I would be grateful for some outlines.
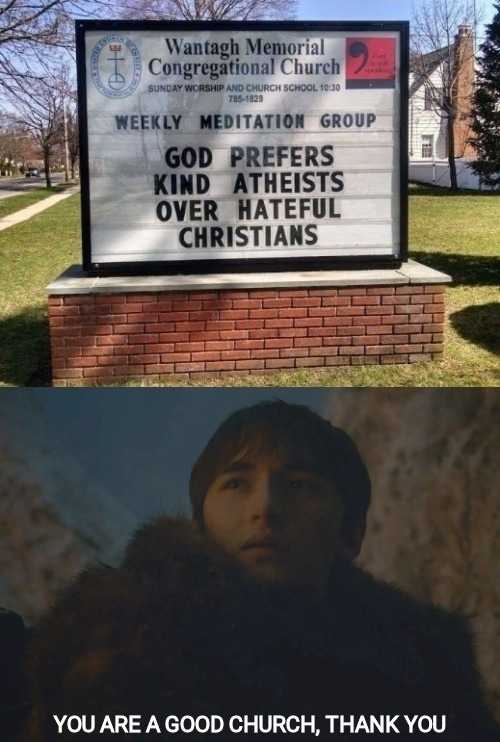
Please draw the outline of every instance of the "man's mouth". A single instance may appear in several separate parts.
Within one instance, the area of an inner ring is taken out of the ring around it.
[[[264,536],[257,536],[249,538],[248,540],[244,542],[241,548],[242,551],[283,551],[283,545],[274,537],[270,535],[266,535]]]

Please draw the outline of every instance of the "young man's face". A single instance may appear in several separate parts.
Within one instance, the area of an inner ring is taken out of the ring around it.
[[[333,483],[310,470],[295,465],[278,454],[252,453],[243,451],[229,462],[212,483],[205,498],[203,513],[206,530],[223,550],[243,564],[254,577],[263,582],[312,588],[321,591],[325,588],[339,545],[339,536],[343,510],[342,503]]]

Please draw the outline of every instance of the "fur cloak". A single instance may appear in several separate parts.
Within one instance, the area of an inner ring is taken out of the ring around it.
[[[30,673],[33,684],[33,707],[28,723],[21,736],[22,742],[52,742],[56,739],[98,739],[98,734],[58,734],[51,714],[94,714],[99,721],[107,714],[138,714],[150,716],[219,714],[226,718],[234,714],[316,714],[323,738],[329,730],[322,721],[325,714],[359,715],[429,715],[448,716],[445,734],[407,734],[407,725],[398,720],[399,741],[422,736],[454,742],[480,742],[500,737],[485,707],[467,630],[461,619],[433,606],[417,603],[394,588],[376,581],[355,566],[340,563],[332,576],[328,599],[316,603],[302,591],[259,586],[187,521],[162,518],[143,528],[130,544],[121,568],[97,567],[83,574],[65,593],[56,606],[35,631],[30,653]],[[235,735],[220,733],[218,740],[235,739]],[[134,739],[128,735],[114,734],[114,740]]]

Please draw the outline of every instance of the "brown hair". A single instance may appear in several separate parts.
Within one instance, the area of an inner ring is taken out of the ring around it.
[[[193,466],[189,490],[194,520],[203,528],[203,502],[209,487],[227,464],[243,451],[256,452],[277,452],[294,465],[314,471],[332,483],[332,491],[338,492],[342,499],[344,507],[344,529],[349,530],[364,521],[370,500],[371,486],[368,471],[354,443],[348,434],[305,406],[292,404],[279,400],[259,404],[234,412],[220,425]]]

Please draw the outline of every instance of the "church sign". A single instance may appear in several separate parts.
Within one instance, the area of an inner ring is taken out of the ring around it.
[[[96,275],[126,272],[220,272],[226,270],[305,270],[350,265],[396,265],[407,258],[407,143],[408,27],[406,23],[260,22],[181,22],[77,21],[84,269]]]

